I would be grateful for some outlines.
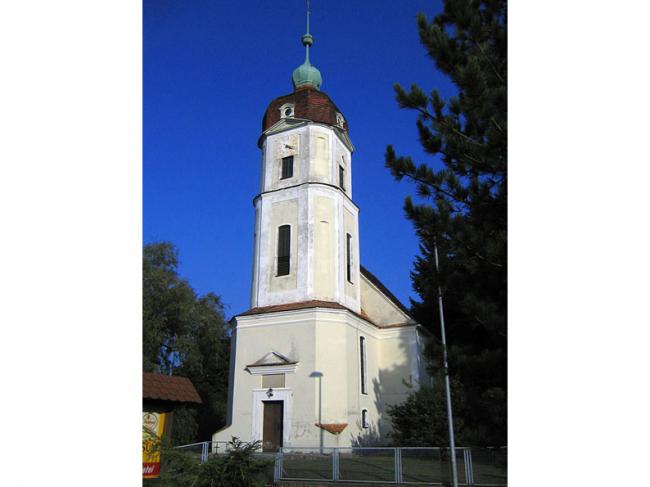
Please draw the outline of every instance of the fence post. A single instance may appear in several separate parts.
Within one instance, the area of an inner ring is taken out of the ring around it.
[[[469,474],[469,485],[473,485],[474,483],[473,470],[473,462],[472,457],[471,448],[468,448],[467,450],[468,466],[466,466],[466,470]]]
[[[467,484],[469,483],[467,469],[467,455],[466,448],[464,447],[462,448],[463,458],[463,466],[465,474],[465,483]]]
[[[339,449],[337,448],[333,448],[332,453],[332,480],[334,481],[338,481],[340,476],[339,465]]]
[[[401,483],[403,479],[402,478],[402,461],[401,448],[395,448],[395,482],[397,483]]]
[[[274,470],[274,482],[278,482],[282,476],[282,448],[281,446],[276,454]]]

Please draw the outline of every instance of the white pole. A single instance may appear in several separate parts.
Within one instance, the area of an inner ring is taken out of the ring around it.
[[[439,312],[441,331],[441,338],[443,349],[443,358],[445,378],[448,424],[450,448],[451,452],[452,479],[453,487],[458,487],[458,479],[455,449],[452,408],[450,386],[448,365],[447,350],[445,331],[443,306],[442,295],[439,277],[439,265],[438,258],[437,239],[434,234],[434,248],[435,264],[438,281],[438,296]]]

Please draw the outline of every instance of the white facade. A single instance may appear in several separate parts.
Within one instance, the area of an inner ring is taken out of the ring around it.
[[[228,402],[228,425],[213,435],[213,441],[228,441],[234,436],[246,441],[265,440],[265,404],[270,401],[282,403],[281,446],[343,446],[385,443],[391,428],[385,408],[402,401],[428,379],[422,359],[422,330],[373,276],[360,268],[358,209],[352,200],[352,147],[346,133],[339,127],[298,119],[282,119],[263,134],[260,140],[262,152],[260,193],[255,199],[254,259],[251,296],[251,310],[237,317],[232,339],[230,388]],[[290,244],[285,248],[280,240],[280,227],[290,227]],[[283,158],[293,157],[291,176],[283,175]],[[289,272],[281,271],[280,253],[285,259],[288,248]],[[293,106],[283,105],[282,110],[292,110]]]
[[[235,384],[228,405],[232,424],[214,435],[213,441],[229,441],[232,435],[248,441],[262,440],[262,407],[265,400],[281,400],[285,402],[284,413],[283,446],[319,446],[323,435],[323,446],[344,446],[379,443],[391,429],[386,414],[386,406],[401,402],[411,389],[404,384],[409,382],[415,390],[426,377],[423,365],[418,358],[422,347],[421,338],[415,326],[381,329],[344,310],[317,308],[254,315],[238,318],[232,349],[235,357]],[[265,355],[271,349],[297,362],[293,370],[285,373],[285,388],[273,388],[272,398],[267,397],[268,388],[262,387],[262,376],[250,373],[246,367]],[[361,391],[360,337],[365,337],[367,346],[367,393]],[[340,435],[332,435],[315,424],[348,424]],[[361,413],[364,408],[368,411],[369,428],[362,428]]]

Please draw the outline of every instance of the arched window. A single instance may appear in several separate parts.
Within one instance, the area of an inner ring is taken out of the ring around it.
[[[290,231],[291,227],[288,225],[279,226],[278,235],[277,268],[277,276],[289,275],[290,271]]]
[[[368,415],[368,411],[367,409],[363,409],[362,411],[361,420],[362,424],[362,428],[369,428]]]

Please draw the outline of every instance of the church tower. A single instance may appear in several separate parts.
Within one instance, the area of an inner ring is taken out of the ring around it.
[[[270,102],[262,118],[262,133],[257,143],[261,151],[260,191],[254,198],[254,251],[250,309],[236,316],[232,336],[227,426],[213,434],[213,448],[222,448],[233,436],[245,441],[262,441],[263,451],[275,451],[279,448],[345,446],[382,443],[391,429],[385,407],[405,400],[427,377],[422,357],[421,329],[398,299],[372,274],[360,265],[358,209],[352,197],[352,146],[347,119],[322,88],[322,75],[309,59],[313,38],[309,32],[309,10],[307,14],[307,33],[301,38],[306,51],[304,62],[292,72],[293,91]]]
[[[348,125],[342,113],[328,96],[320,90],[322,79],[319,70],[310,63],[309,50],[313,42],[307,22],[307,33],[301,38],[306,50],[305,62],[293,71],[294,92],[271,101],[263,117],[263,132],[259,140],[262,156],[260,193],[255,199],[255,233],[251,307],[260,307],[315,300],[335,302],[360,313],[358,209],[352,199],[352,144],[348,135]]]

